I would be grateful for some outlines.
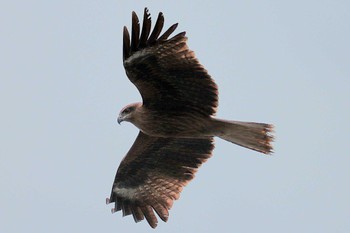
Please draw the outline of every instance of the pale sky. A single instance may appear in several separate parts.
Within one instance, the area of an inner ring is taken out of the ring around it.
[[[350,232],[350,157],[349,153],[350,85],[350,1],[225,1],[146,1],[43,1],[1,1],[0,6],[0,95],[1,118],[0,125],[0,232],[34,232],[38,233],[85,232],[166,232],[170,233],[217,232],[262,233],[281,232],[285,233],[306,232]],[[145,6],[150,10],[154,22],[159,11],[164,13],[166,26],[179,22],[177,32],[187,31],[190,47],[218,84],[220,96],[218,117],[227,119],[273,123],[276,128],[275,152],[273,156],[266,156],[217,139],[213,157],[202,166],[194,180],[184,189],[179,200],[174,203],[167,223],[159,222],[156,230],[151,229],[146,221],[136,224],[131,216],[122,218],[121,211],[111,215],[112,205],[105,205],[105,198],[109,196],[117,167],[136,137],[138,130],[131,124],[118,125],[115,120],[121,108],[127,104],[141,100],[138,91],[126,77],[122,63],[122,26],[131,26],[131,11],[136,11],[141,18]]]

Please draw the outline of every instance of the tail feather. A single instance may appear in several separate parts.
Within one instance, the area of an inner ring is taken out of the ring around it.
[[[223,139],[241,146],[266,154],[270,154],[273,152],[273,148],[271,144],[274,138],[272,134],[273,134],[273,125],[262,123],[247,122],[233,121],[229,121],[217,119],[214,120],[215,130],[215,135]]]

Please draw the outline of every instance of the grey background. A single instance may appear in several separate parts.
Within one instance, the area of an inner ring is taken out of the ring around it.
[[[131,24],[131,11],[135,10],[140,16],[147,5],[154,19],[160,10],[164,13],[166,26],[179,21],[178,32],[187,31],[190,47],[219,85],[220,101],[218,116],[222,118],[273,123],[276,127],[275,155],[265,156],[217,139],[213,157],[201,167],[196,177],[183,191],[181,197],[173,206],[168,223],[160,223],[156,231],[161,232],[350,232],[349,143],[349,128],[350,26],[349,1],[184,1],[35,1],[1,1],[0,6],[0,106],[1,110],[0,133],[0,232],[155,232],[145,222],[134,224],[132,217],[122,218],[120,212],[112,215],[104,202],[109,195],[116,169],[136,137],[138,130],[130,124],[117,125],[115,119],[120,109],[128,103],[140,100],[140,95],[125,75],[121,60],[122,26]]]

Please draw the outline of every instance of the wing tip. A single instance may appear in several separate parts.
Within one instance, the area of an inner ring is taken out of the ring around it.
[[[132,21],[131,36],[131,40],[126,26],[124,26],[124,42],[123,46],[124,50],[123,55],[123,59],[125,60],[129,57],[135,52],[145,47],[150,47],[156,44],[163,43],[167,41],[169,36],[174,32],[178,25],[178,23],[176,23],[171,26],[158,38],[163,28],[164,22],[164,14],[161,12],[158,13],[158,17],[156,23],[150,36],[148,37],[151,30],[151,13],[150,15],[149,10],[146,6],[144,9],[143,27],[142,25],[141,37],[140,34],[140,22],[138,17],[135,11],[132,11]],[[130,38],[127,41],[127,35]]]
[[[126,26],[124,26],[123,29],[123,60],[124,60],[128,57],[130,56],[130,37],[129,32]]]
[[[153,229],[157,227],[158,223],[157,215],[163,222],[167,222],[169,217],[169,211],[172,204],[172,200],[163,200],[166,202],[160,202],[156,201],[151,203],[152,202],[146,202],[124,198],[126,199],[117,197],[115,201],[110,198],[106,198],[106,204],[109,204],[115,202],[115,206],[111,209],[111,213],[113,214],[121,210],[122,212],[122,217],[129,216],[127,215],[132,215],[135,222],[136,223],[146,219],[148,223]]]

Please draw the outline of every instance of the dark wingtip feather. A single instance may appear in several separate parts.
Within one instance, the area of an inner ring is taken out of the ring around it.
[[[134,220],[136,223],[142,221],[144,219],[144,215],[140,208],[141,207],[135,206],[132,207],[132,212]]]
[[[147,221],[152,228],[156,228],[158,223],[157,219],[154,213],[152,208],[149,206],[143,206],[142,208],[141,206],[141,211],[142,211]]]
[[[120,211],[122,208],[122,202],[118,197],[115,201],[115,211]]]
[[[173,31],[174,32],[178,25],[178,23],[173,24],[158,40],[159,41],[163,41],[167,40],[167,39],[170,35]]]
[[[162,12],[159,13],[157,20],[152,32],[151,31],[151,19],[150,14],[147,8],[144,8],[144,14],[141,35],[140,34],[140,23],[137,15],[133,10],[132,15],[132,19],[131,40],[128,30],[124,26],[123,45],[123,59],[125,60],[129,57],[135,52],[143,48],[148,47],[167,41],[168,37],[174,32],[178,25],[177,23],[173,25],[159,37],[163,28],[164,24],[164,17]]]
[[[133,10],[132,15],[132,28],[131,45],[131,49],[133,52],[138,50],[137,49],[139,44],[139,37],[140,29],[139,20],[137,15]]]
[[[152,205],[153,209],[155,210],[157,214],[161,219],[162,221],[167,222],[169,215],[168,209],[162,205],[158,203]]]
[[[147,40],[150,33],[151,25],[151,20],[150,15],[147,8],[145,8],[144,13],[143,24],[141,32],[139,47],[142,48],[146,47],[147,43]]]
[[[175,39],[173,40],[175,40],[180,37],[185,37],[186,33],[187,32],[182,32],[180,33],[179,33],[170,39],[171,40]]]
[[[130,36],[126,26],[124,26],[123,31],[123,60],[127,59],[130,55]]]
[[[152,32],[149,38],[148,43],[149,45],[153,45],[157,40],[157,39],[160,34],[162,29],[163,29],[164,23],[164,17],[162,12],[161,11],[158,15],[158,17],[156,23]]]
[[[132,214],[132,210],[130,204],[126,201],[122,203],[122,209],[123,217]]]

